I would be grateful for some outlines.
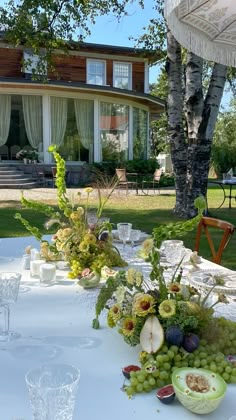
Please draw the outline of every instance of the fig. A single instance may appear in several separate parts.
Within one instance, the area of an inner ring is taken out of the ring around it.
[[[158,390],[156,394],[157,398],[163,403],[165,404],[169,404],[173,401],[175,397],[175,393],[174,389],[172,385],[166,385]]]
[[[151,353],[156,353],[161,347],[164,341],[164,332],[163,328],[158,319],[156,316],[151,316],[146,319],[146,320],[142,328],[140,335],[140,344],[143,350],[150,354]]]
[[[177,326],[169,326],[166,331],[165,336],[167,343],[172,345],[181,346],[183,341],[183,333],[181,329]]]
[[[122,367],[122,372],[125,377],[125,378],[130,379],[130,373],[133,372],[141,370],[142,369],[138,366],[134,365],[129,365],[127,366],[123,368]]]
[[[223,399],[227,390],[227,386],[222,377],[218,374],[206,369],[188,368],[176,368],[172,375],[172,382],[174,390],[178,399],[185,408],[196,414],[205,414],[213,412],[219,405]]]
[[[191,333],[187,333],[189,334],[184,335],[183,339],[182,346],[186,351],[190,353],[194,351],[198,348],[200,341],[199,337],[195,334]]]

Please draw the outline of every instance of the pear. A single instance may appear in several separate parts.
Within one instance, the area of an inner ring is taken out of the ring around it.
[[[155,316],[149,316],[145,322],[140,334],[140,344],[143,350],[148,353],[156,353],[161,347],[164,341],[164,331],[157,317]]]

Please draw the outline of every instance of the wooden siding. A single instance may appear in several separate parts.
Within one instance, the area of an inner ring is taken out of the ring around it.
[[[23,54],[21,50],[16,49],[4,48],[0,48],[0,77],[22,78],[22,74],[21,70],[22,64],[22,58]]]
[[[58,80],[82,83],[86,83],[86,62],[88,57],[76,55],[62,54],[60,55],[54,56],[53,60],[55,68],[54,72],[49,72],[48,77],[52,80]],[[19,78],[23,79],[25,75],[21,72],[23,51],[20,49],[0,48],[0,77]],[[143,93],[144,91],[144,81],[145,67],[144,62],[140,62],[132,61],[132,90]],[[107,76],[106,84],[112,87],[113,85],[113,62],[118,60],[114,53],[114,60],[110,58],[105,59]],[[103,59],[104,58],[100,57],[96,59]],[[120,58],[119,61],[123,61]]]

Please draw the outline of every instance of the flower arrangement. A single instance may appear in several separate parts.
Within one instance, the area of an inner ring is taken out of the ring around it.
[[[98,188],[98,205],[95,223],[89,222],[89,198],[94,189],[91,186],[84,189],[86,200],[85,206],[80,203],[82,198],[79,192],[76,201],[74,197],[69,199],[66,192],[65,177],[65,162],[53,146],[50,150],[52,152],[57,166],[57,176],[56,181],[58,204],[58,209],[48,205],[39,202],[28,200],[22,195],[21,203],[26,207],[45,214],[49,219],[45,226],[48,228],[55,226],[55,233],[52,237],[52,242],[43,240],[43,236],[39,229],[33,226],[18,213],[14,217],[21,221],[28,231],[40,241],[41,245],[41,256],[48,261],[57,260],[64,260],[68,262],[71,270],[69,274],[70,278],[84,277],[82,273],[85,269],[89,269],[95,276],[99,275],[103,266],[122,266],[126,265],[118,252],[112,245],[111,224],[101,218],[104,207],[115,187],[115,184],[105,198],[103,198]]]
[[[213,305],[209,304],[209,294],[213,292],[216,285],[204,296],[197,290],[183,281],[182,276],[181,261],[170,282],[166,280],[165,267],[160,264],[160,245],[163,240],[183,235],[197,225],[205,205],[200,198],[195,203],[198,207],[199,213],[195,218],[181,223],[171,224],[155,228],[153,232],[153,239],[145,241],[139,254],[151,263],[152,270],[149,279],[145,279],[141,273],[133,268],[117,272],[116,276],[109,278],[99,293],[95,308],[96,316],[93,322],[93,328],[99,328],[99,316],[103,309],[107,309],[107,323],[109,327],[116,328],[126,342],[132,346],[141,345],[142,350],[139,359],[142,367],[130,375],[130,384],[124,387],[130,397],[137,392],[146,392],[170,383],[173,370],[177,367],[201,367],[210,369],[214,372],[219,372],[227,382],[236,383],[236,370],[229,361],[225,361],[225,356],[235,353],[236,323],[223,318],[219,319],[214,317],[214,307],[218,302],[227,303],[227,298],[220,293]],[[197,258],[194,254],[194,263]]]

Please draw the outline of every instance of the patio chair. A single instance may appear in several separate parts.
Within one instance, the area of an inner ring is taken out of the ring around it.
[[[116,175],[118,179],[117,189],[118,188],[125,188],[126,190],[126,194],[128,194],[129,188],[134,189],[136,189],[136,194],[138,194],[138,185],[137,180],[138,174],[136,173],[130,173],[126,172],[126,169],[122,169],[118,168],[117,170],[116,168]],[[132,178],[135,180],[130,180],[128,179]]]
[[[152,190],[153,190],[155,194],[155,186],[157,186],[159,194],[160,194],[160,181],[162,173],[162,169],[156,169],[152,177],[152,178],[145,180],[145,178],[142,182],[142,190],[147,189],[147,195],[149,192],[150,186],[152,186]]]
[[[2,145],[0,148],[0,154],[1,160],[8,160],[9,158],[9,153],[8,146],[6,145]]]
[[[21,150],[21,147],[18,145],[14,145],[10,147],[10,158],[11,160],[15,160],[16,158],[17,153]]]
[[[203,230],[206,236],[212,255],[212,261],[217,264],[220,264],[223,252],[228,244],[235,230],[235,226],[229,222],[209,217],[202,217],[198,225],[197,230],[195,247],[195,251],[199,252],[201,234]],[[210,234],[209,228],[215,228],[223,231],[223,235],[221,239],[217,251]]]

